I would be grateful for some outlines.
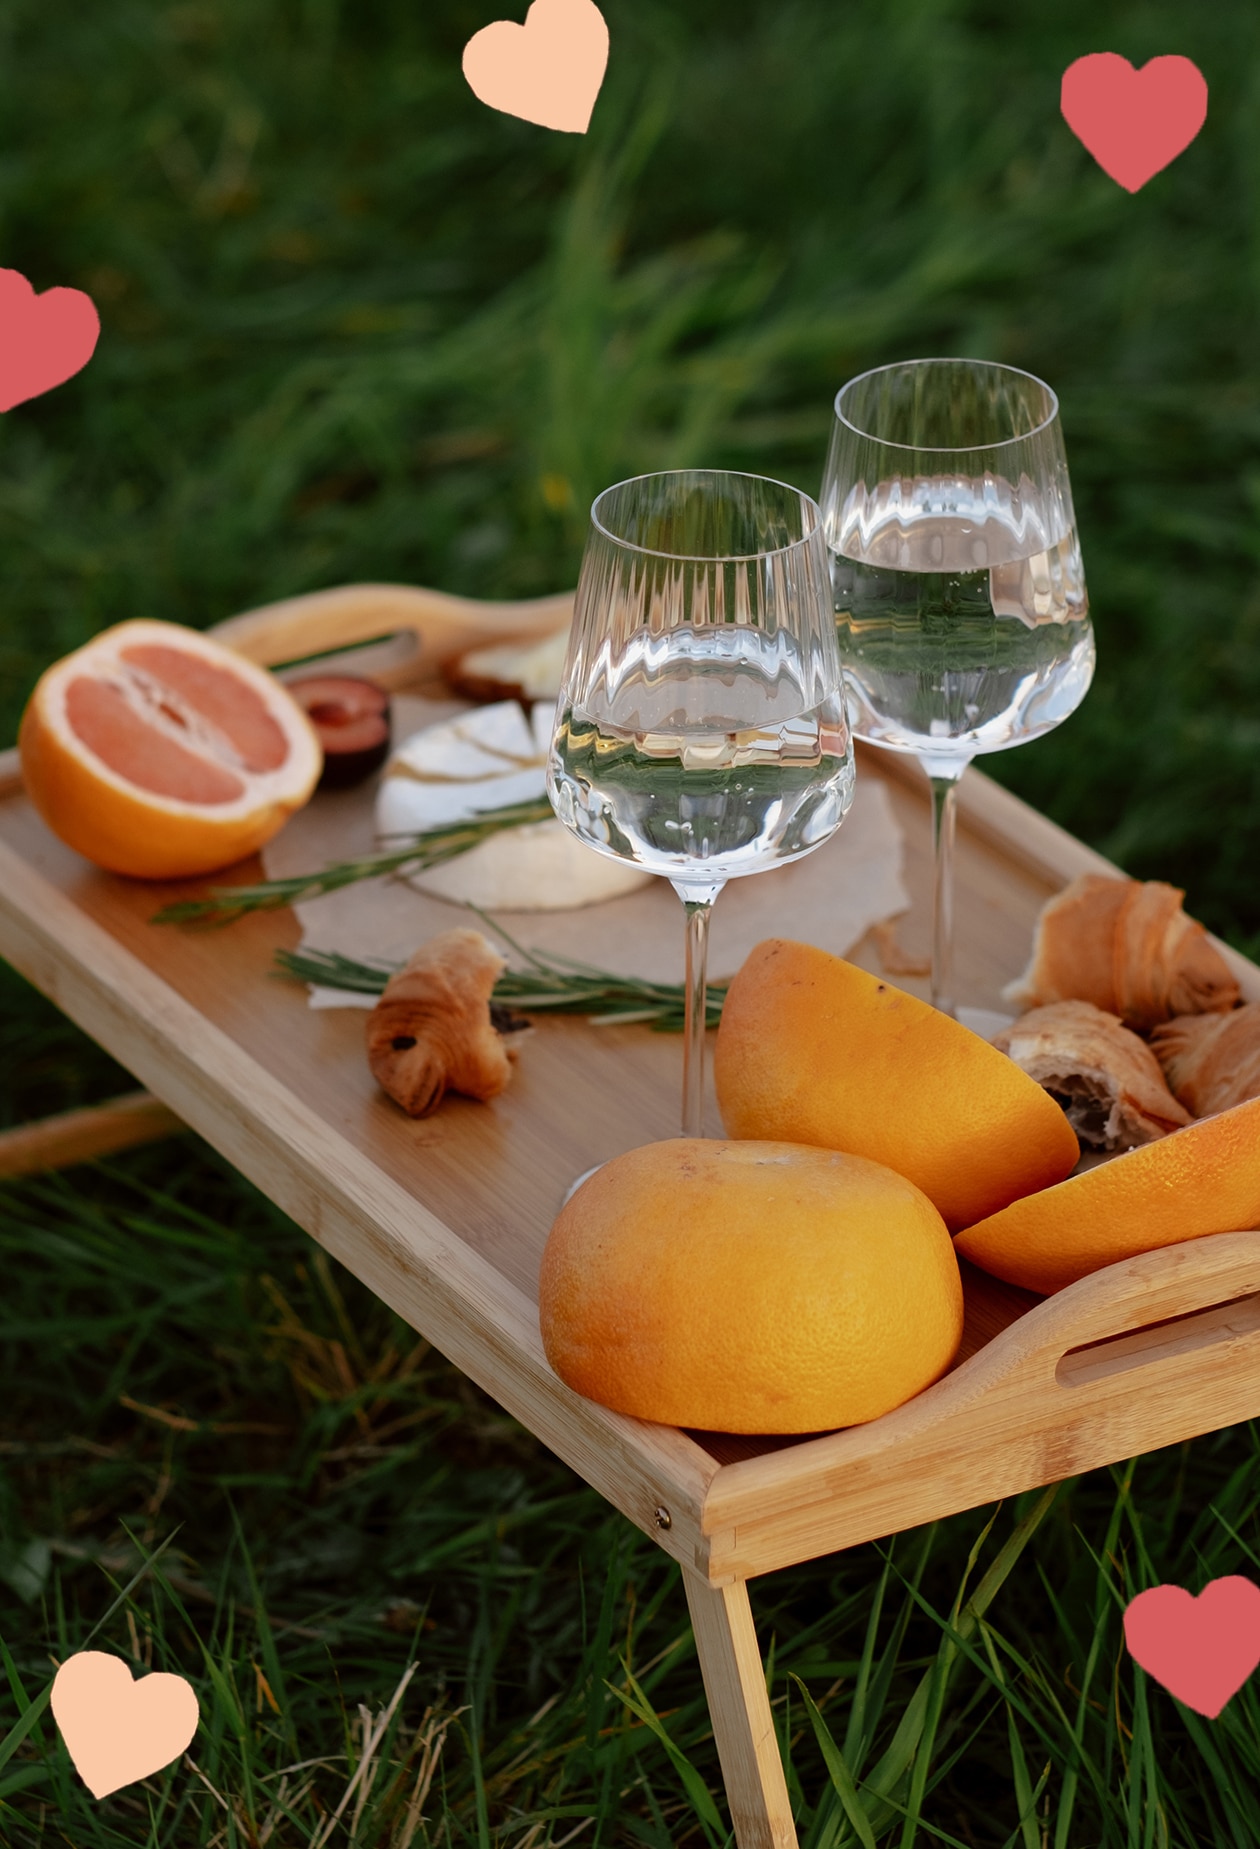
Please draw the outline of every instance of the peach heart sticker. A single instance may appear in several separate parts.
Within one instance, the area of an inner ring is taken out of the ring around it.
[[[1124,1613],[1126,1647],[1141,1667],[1184,1705],[1213,1719],[1260,1664],[1260,1587],[1243,1576],[1227,1576],[1211,1581],[1197,1598],[1179,1586],[1161,1585],[1135,1596]]]
[[[499,19],[476,33],[464,48],[462,68],[470,88],[483,103],[496,110],[554,130],[573,133],[586,133],[603,80],[609,52],[609,32],[603,16],[593,0],[533,0],[523,25]]]
[[[1134,194],[1189,146],[1205,123],[1209,92],[1203,75],[1190,59],[1177,55],[1159,56],[1137,69],[1117,53],[1097,53],[1077,59],[1064,73],[1061,89],[1061,113],[1072,131],[1111,179]]]
[[[181,1676],[157,1672],[134,1680],[124,1661],[100,1651],[82,1651],[68,1658],[58,1670],[50,1697],[53,1714],[75,1768],[96,1800],[160,1771],[186,1751],[199,1722],[199,1704],[193,1687]]]
[[[76,289],[57,286],[37,295],[29,281],[18,271],[0,268],[0,411],[6,411],[65,382],[85,366],[95,350],[100,330],[99,317],[90,296]]]

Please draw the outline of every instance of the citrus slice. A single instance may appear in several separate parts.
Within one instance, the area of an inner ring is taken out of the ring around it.
[[[158,621],[132,620],[109,629],[50,668],[37,683],[21,722],[19,746],[25,788],[45,823],[67,844],[105,869],[142,878],[175,878],[214,872],[258,850],[311,795],[321,770],[321,750],[312,725],[284,687],[265,670],[192,630]]]
[[[1260,1097],[1191,1125],[1017,1201],[960,1233],[954,1244],[959,1255],[1004,1280],[1047,1295],[1103,1267],[1148,1251],[1195,1238],[1260,1227],[1260,1102]]]
[[[947,1015],[851,963],[806,944],[773,938],[755,946],[727,990],[713,1062],[719,1106],[728,1136],[813,1144],[858,1154],[897,1170],[929,1196],[951,1229],[964,1226],[1068,1175],[1080,1157],[1077,1141],[1059,1106],[1007,1056]]]

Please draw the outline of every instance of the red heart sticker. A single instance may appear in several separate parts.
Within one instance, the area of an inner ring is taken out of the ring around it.
[[[1161,1585],[1138,1594],[1127,1607],[1124,1618],[1125,1640],[1131,1655],[1150,1676],[1186,1706],[1213,1719],[1260,1664],[1260,1586],[1242,1576],[1228,1576],[1211,1581],[1197,1598],[1179,1586]]]
[[[6,411],[65,382],[85,366],[95,350],[100,330],[99,316],[91,299],[85,292],[66,287],[54,287],[37,296],[30,282],[16,270],[0,269],[0,411]]]
[[[1061,89],[1061,112],[1069,127],[1111,179],[1133,194],[1191,145],[1206,120],[1208,101],[1207,82],[1193,61],[1178,55],[1159,56],[1137,70],[1125,58],[1113,53],[1097,53],[1077,59],[1064,73]]]

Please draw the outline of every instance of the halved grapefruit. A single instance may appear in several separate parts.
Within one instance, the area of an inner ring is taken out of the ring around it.
[[[105,869],[142,878],[178,878],[216,871],[258,850],[313,793],[323,758],[315,730],[297,703],[270,673],[194,631],[154,620],[131,620],[111,628],[51,667],[37,683],[20,724],[19,747],[25,788],[45,823],[67,844]]]
[[[728,1137],[777,1140],[847,1151],[885,1165],[908,1178],[928,1196],[952,1231],[994,1213],[1016,1198],[1063,1180],[1080,1159],[1077,1140],[1059,1106],[1008,1057],[952,1018],[861,968],[811,945],[773,938],[755,946],[728,988],[715,1048],[714,1073],[719,1107]]]

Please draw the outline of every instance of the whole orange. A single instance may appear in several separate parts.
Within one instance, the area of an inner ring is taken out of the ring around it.
[[[1007,1281],[1046,1295],[1100,1268],[1144,1252],[1199,1237],[1260,1226],[1260,1101],[1260,1097],[1178,1130],[1011,1205],[958,1235],[955,1249],[979,1267]]]
[[[134,620],[115,626],[52,666],[38,681],[20,724],[19,749],[25,790],[46,824],[68,845],[105,869],[138,877],[164,879],[214,872],[258,850],[313,793],[323,757],[315,731],[293,697],[270,673],[195,631],[158,621]]]
[[[783,1143],[678,1139],[630,1151],[601,1167],[566,1204],[550,1233],[540,1272],[540,1318],[547,1359],[568,1385],[615,1410],[671,1425],[736,1432],[794,1433],[825,1430],[875,1419],[926,1387],[948,1368],[961,1339],[963,1306],[960,1276],[947,1229],[927,1198],[903,1178],[861,1157]]]
[[[1063,1179],[1079,1160],[1078,1143],[1060,1107],[1007,1057],[949,1016],[854,965],[806,944],[773,938],[756,945],[727,990],[714,1057],[717,1094],[726,1133],[734,1138],[773,1138],[845,1150],[884,1164],[909,1178],[932,1200],[951,1229],[970,1224],[1021,1196]]]

